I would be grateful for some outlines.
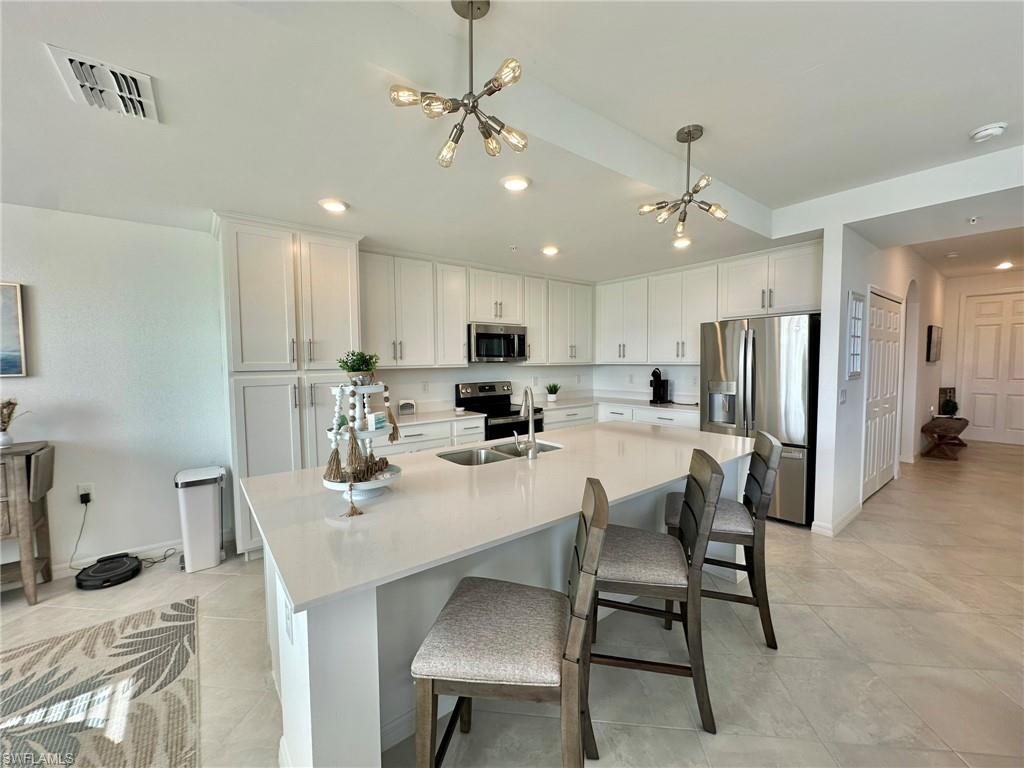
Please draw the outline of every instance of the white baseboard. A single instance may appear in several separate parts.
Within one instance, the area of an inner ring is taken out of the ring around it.
[[[171,558],[176,558],[182,551],[182,539],[176,539],[167,541],[124,548],[106,554],[115,554],[121,552],[128,552],[142,558],[160,558],[166,550],[173,547],[178,551]],[[87,559],[82,559],[70,565],[52,565],[53,580],[74,576],[82,568],[95,562],[98,558],[106,555],[101,555]],[[13,587],[20,587],[20,583],[9,585]]]
[[[827,524],[823,521],[814,521],[811,527],[811,532],[833,538],[843,531],[862,511],[862,505],[859,505],[849,511],[837,520]]]

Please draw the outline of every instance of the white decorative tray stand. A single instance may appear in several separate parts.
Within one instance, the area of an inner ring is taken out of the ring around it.
[[[349,509],[340,518],[349,518],[363,514],[354,501],[376,496],[397,480],[401,473],[401,468],[390,463],[387,458],[376,458],[373,452],[373,441],[377,438],[387,437],[390,443],[396,441],[400,435],[391,410],[389,390],[386,384],[379,382],[371,385],[342,385],[331,390],[335,395],[336,401],[333,425],[326,431],[333,449],[322,481],[325,488],[342,492],[350,501]],[[371,413],[371,397],[382,393],[389,426],[378,429],[369,429],[367,414]],[[347,417],[344,405],[347,399]]]

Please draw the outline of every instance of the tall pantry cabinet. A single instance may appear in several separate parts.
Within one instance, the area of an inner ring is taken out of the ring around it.
[[[223,274],[236,544],[240,553],[261,547],[261,541],[238,482],[241,477],[319,466],[327,461],[325,430],[334,413],[330,388],[345,379],[338,369],[337,359],[360,345],[359,272],[358,238],[305,230],[284,224],[256,222],[232,217],[219,217]]]

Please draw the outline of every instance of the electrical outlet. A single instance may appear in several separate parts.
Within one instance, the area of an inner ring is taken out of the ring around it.
[[[422,392],[425,393],[429,392],[429,382],[427,381],[423,381],[421,382],[422,386]]]
[[[532,379],[532,386],[538,386],[539,384],[539,377],[537,376],[533,376]]]
[[[839,396],[839,403],[844,405],[847,401],[847,389],[840,389]]]
[[[79,499],[84,494],[89,494],[91,498],[95,498],[94,483],[88,482],[90,483],[78,483],[76,487]]]
[[[582,383],[582,376],[578,373],[575,378],[576,378],[576,384],[578,385]]]
[[[628,383],[630,384],[634,384],[634,374],[630,373],[629,375],[628,373]]]

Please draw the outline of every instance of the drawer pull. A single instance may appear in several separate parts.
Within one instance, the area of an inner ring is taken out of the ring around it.
[[[657,420],[668,421],[674,421],[674,419],[670,417],[662,417],[660,416],[655,418],[659,419]]]
[[[611,411],[609,412],[613,415],[617,415],[622,416],[624,415],[624,412]]]
[[[412,434],[408,434],[404,435],[404,437],[409,438],[416,437],[420,437],[425,435],[425,433],[410,433]]]
[[[463,431],[466,432],[471,431],[475,431],[481,429],[481,427],[479,426],[469,426],[471,427],[467,427],[463,428]]]
[[[572,412],[574,413],[567,413],[566,416],[568,417],[572,417],[577,416],[580,414],[576,412]]]

